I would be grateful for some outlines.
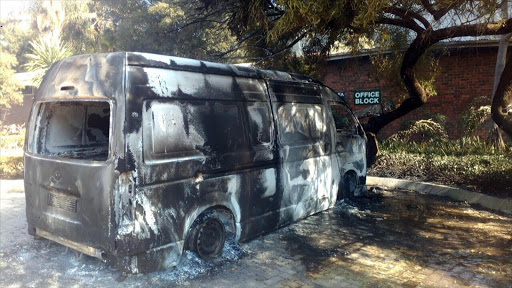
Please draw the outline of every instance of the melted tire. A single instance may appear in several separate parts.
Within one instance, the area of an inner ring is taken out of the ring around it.
[[[193,229],[193,236],[191,240],[190,247],[199,257],[206,260],[210,260],[219,257],[222,253],[226,238],[226,232],[223,223],[217,218],[211,214],[208,214],[202,217],[202,221]]]
[[[355,193],[354,195],[357,185],[357,175],[354,173],[349,172],[344,175],[342,182],[340,186],[340,192],[338,195],[338,200],[345,199],[349,199],[351,200],[355,198]]]

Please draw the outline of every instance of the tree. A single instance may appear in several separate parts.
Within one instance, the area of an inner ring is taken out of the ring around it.
[[[13,32],[12,25],[5,25],[8,23],[1,23],[1,26],[6,28],[0,35],[0,108],[10,108],[12,104],[19,104],[23,102],[23,96],[21,92],[22,85],[17,80],[14,76],[18,63],[14,51],[15,53],[17,46],[11,44],[19,44],[14,41],[16,38],[8,32]],[[6,35],[2,34],[6,33]]]
[[[511,33],[500,36],[498,55],[496,63],[494,80],[493,85],[492,99],[491,103],[495,103],[495,97],[497,89],[504,67],[506,63],[507,53],[509,42],[512,35]],[[500,115],[496,115],[497,110],[495,109],[498,107],[494,107],[495,113],[494,119],[495,123],[493,129],[491,133],[491,140],[494,144],[494,145],[500,149],[503,149],[505,146],[497,121],[500,122]],[[501,5],[501,15],[502,19],[509,19],[508,3],[507,1],[503,1]],[[499,99],[502,101],[504,99]]]
[[[20,104],[23,100],[23,96],[20,89],[24,87],[14,78],[15,69],[14,69],[17,65],[16,57],[13,55],[5,51],[0,51],[0,107],[10,108],[11,104]]]
[[[45,35],[50,35],[54,37],[59,37],[64,24],[65,12],[62,6],[62,1],[50,0],[43,0],[37,1],[37,0],[32,2],[31,12],[34,19],[33,25],[36,30]]]
[[[512,32],[512,19],[494,21],[494,17],[502,2],[498,0],[481,1],[473,0],[404,0],[400,1],[378,0],[361,1],[339,0],[244,0],[240,1],[228,0],[202,0],[205,14],[220,11],[231,14],[229,26],[238,37],[240,47],[250,47],[256,45],[268,56],[278,54],[285,49],[289,49],[302,39],[308,40],[320,38],[322,53],[326,53],[339,42],[346,43],[355,47],[361,38],[375,39],[377,43],[383,43],[382,39],[388,38],[393,35],[387,32],[390,28],[406,32],[406,49],[401,58],[400,77],[409,95],[395,109],[370,118],[364,126],[370,141],[368,146],[373,148],[370,158],[378,152],[375,136],[380,130],[391,122],[422,106],[430,97],[417,73],[417,64],[430,47],[441,41],[452,39],[506,34]],[[499,110],[504,117],[503,107],[512,103],[510,98],[496,97],[504,100],[502,104],[493,103],[494,111]],[[496,94],[498,96],[505,91],[503,86]],[[503,127],[509,125],[507,121],[502,121]],[[495,105],[501,105],[502,109],[496,109]],[[502,82],[508,78],[502,78]]]
[[[23,66],[30,72],[37,72],[33,80],[37,87],[40,85],[44,75],[53,63],[61,59],[63,59],[72,55],[71,48],[68,44],[63,44],[59,37],[48,35],[46,37],[42,36],[36,41],[30,41],[31,49],[31,54],[24,55],[30,60]]]
[[[493,99],[491,107],[491,112],[492,118],[498,126],[510,136],[512,137],[512,62],[510,57],[505,66],[503,71],[495,93]]]
[[[105,40],[110,43],[112,50],[134,51],[164,54],[208,60],[214,58],[220,51],[227,50],[235,41],[226,27],[221,25],[222,19],[216,19],[212,17],[209,21],[187,22],[188,15],[194,14],[196,2],[192,1],[174,0],[148,1],[140,0],[121,0],[110,3],[106,6],[105,15],[110,21],[111,25],[105,29],[104,36]]]
[[[4,53],[7,52],[12,55],[16,56],[17,61],[18,65],[14,69],[18,72],[20,72],[20,66],[25,64],[24,54],[29,53],[29,41],[35,37],[34,35],[36,34],[34,30],[23,27],[19,22],[21,22],[14,19],[9,19],[1,23],[4,40],[8,45],[4,49]]]
[[[110,48],[103,40],[104,31],[111,23],[108,18],[104,17],[107,3],[102,3],[97,1],[85,0],[79,1],[62,1],[62,8],[65,14],[60,32],[62,40],[73,48],[74,53],[79,54],[99,52],[104,52]]]

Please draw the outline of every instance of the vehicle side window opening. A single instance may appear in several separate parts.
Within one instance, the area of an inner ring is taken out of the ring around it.
[[[347,133],[353,134],[357,132],[357,125],[353,116],[350,110],[346,107],[342,105],[334,104],[331,106],[332,114],[334,118],[335,125],[338,132]]]
[[[145,154],[150,158],[169,158],[198,155],[216,153],[229,153],[240,149],[245,143],[240,110],[237,104],[233,102],[209,101],[161,101],[146,102],[146,107],[143,118],[144,124],[149,133],[144,133],[145,143],[149,144],[149,154]]]
[[[294,103],[285,103],[278,108],[279,126],[281,142],[284,144],[301,143],[312,142],[321,138],[322,132],[326,129],[323,119],[323,110],[321,105],[317,105]]]
[[[89,101],[89,102],[81,101],[73,102],[54,102],[42,103],[36,122],[37,136],[35,151],[38,154],[68,158],[101,161],[107,160],[109,148],[110,118],[110,106],[108,102]]]

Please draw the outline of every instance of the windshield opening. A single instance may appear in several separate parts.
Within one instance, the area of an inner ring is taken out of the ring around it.
[[[38,115],[36,122],[36,138],[35,149],[38,154],[67,158],[100,161],[104,161],[108,159],[110,127],[110,106],[108,102],[99,102],[95,101],[87,102],[84,101],[80,102],[56,102],[42,103]]]

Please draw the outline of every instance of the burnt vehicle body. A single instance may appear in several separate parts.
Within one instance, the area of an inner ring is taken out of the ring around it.
[[[330,89],[304,76],[151,54],[120,52],[74,56],[55,63],[46,74],[35,98],[28,126],[24,153],[26,205],[29,234],[49,239],[105,261],[128,273],[147,272],[177,265],[184,249],[191,249],[206,259],[219,256],[227,234],[243,241],[331,207],[335,204],[340,186],[348,196],[364,188],[366,175],[365,138],[359,124],[346,104]]]

